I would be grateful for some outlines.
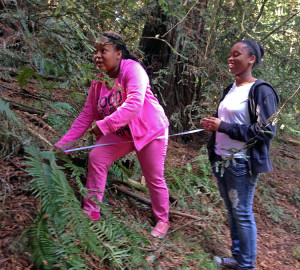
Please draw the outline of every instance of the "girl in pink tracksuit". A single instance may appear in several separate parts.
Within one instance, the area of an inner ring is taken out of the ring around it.
[[[104,32],[95,44],[96,51],[94,57],[95,65],[112,79],[108,81],[93,81],[83,110],[72,125],[70,129],[55,146],[65,149],[65,146],[81,138],[93,123],[91,131],[97,137],[97,144],[113,144],[93,148],[89,155],[88,174],[87,178],[88,198],[84,198],[84,214],[94,221],[100,218],[100,207],[93,202],[95,197],[98,202],[102,202],[109,167],[117,159],[135,150],[148,186],[150,193],[153,211],[157,218],[158,222],[156,226],[151,232],[154,237],[163,238],[166,234],[169,227],[168,217],[169,211],[169,198],[168,189],[164,179],[164,164],[168,141],[168,120],[162,108],[151,91],[147,73],[134,56],[129,53],[124,42],[118,34],[111,32]]]

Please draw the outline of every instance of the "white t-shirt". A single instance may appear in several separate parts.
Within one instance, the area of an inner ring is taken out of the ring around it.
[[[223,121],[229,123],[246,124],[250,124],[250,118],[248,108],[248,97],[250,89],[254,82],[238,87],[237,87],[235,82],[232,87],[224,99],[220,104],[218,110],[218,118]],[[216,132],[215,153],[221,156],[229,156],[233,153],[225,149],[241,149],[245,144],[245,142],[231,139],[226,133]],[[246,151],[245,149],[233,155],[238,158],[245,156]]]

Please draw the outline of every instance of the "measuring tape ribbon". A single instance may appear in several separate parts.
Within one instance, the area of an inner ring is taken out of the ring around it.
[[[63,151],[66,153],[76,151],[88,149],[97,147],[102,146],[112,145],[116,144],[125,143],[130,143],[134,141],[124,141],[126,142],[110,143],[98,144],[90,146],[88,146],[77,148],[67,150]],[[170,137],[183,135],[190,134],[198,132],[204,131],[204,129],[197,129],[195,130],[194,130],[178,133],[167,136]],[[156,138],[154,139],[157,139],[166,138],[164,137],[166,136],[160,136]]]

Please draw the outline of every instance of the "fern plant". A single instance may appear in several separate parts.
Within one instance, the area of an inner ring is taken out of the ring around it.
[[[5,157],[19,152],[19,151],[24,145],[28,145],[35,140],[28,135],[24,127],[14,113],[9,107],[9,103],[5,102],[0,97],[0,117],[1,121],[0,122],[0,157]]]
[[[31,240],[31,245],[33,258],[38,268],[51,269],[55,268],[64,269],[88,269],[87,258],[92,254],[100,259],[102,263],[108,264],[119,269],[123,269],[127,266],[143,262],[142,255],[138,248],[137,243],[145,243],[145,239],[135,232],[132,233],[126,226],[119,221],[117,217],[113,217],[105,206],[101,205],[102,211],[106,218],[105,222],[101,221],[90,226],[89,221],[82,216],[82,212],[80,204],[67,180],[66,176],[62,170],[64,167],[57,165],[55,156],[53,152],[49,151],[40,152],[35,148],[30,147],[26,148],[28,155],[26,163],[29,166],[27,171],[33,178],[31,182],[33,186],[33,191],[40,200],[41,204],[41,211],[37,219],[28,229],[27,235]],[[83,171],[73,166],[73,173],[80,175]],[[84,194],[86,193],[83,187],[79,190]]]

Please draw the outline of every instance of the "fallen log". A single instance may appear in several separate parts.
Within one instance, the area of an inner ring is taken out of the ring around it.
[[[129,180],[124,180],[122,181],[118,180],[114,180],[115,183],[127,185],[128,187],[136,189],[143,192],[147,192],[148,190],[147,186],[142,185],[142,184],[137,181],[133,180],[129,178],[127,179]],[[172,203],[178,200],[177,196],[173,194],[169,191],[169,198]]]
[[[115,185],[113,185],[118,191],[123,193],[138,201],[147,205],[151,206],[151,200],[150,200],[139,195],[126,189],[126,188]],[[203,220],[204,218],[185,213],[183,213],[179,211],[174,210],[170,210],[169,213],[175,215],[183,216],[189,218],[197,220]]]

